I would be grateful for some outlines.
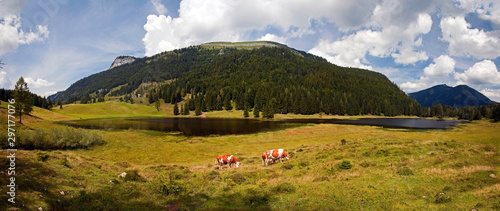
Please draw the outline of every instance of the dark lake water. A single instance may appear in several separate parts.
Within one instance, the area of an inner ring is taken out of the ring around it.
[[[283,129],[300,126],[307,124],[342,124],[363,125],[380,126],[386,128],[421,129],[446,129],[455,126],[460,123],[465,123],[462,121],[421,119],[411,118],[364,118],[355,120],[333,119],[293,119],[269,121],[262,121],[254,119],[215,118],[153,118],[133,119],[115,118],[113,119],[102,119],[80,120],[61,122],[61,124],[77,127],[91,129],[95,129],[118,130],[123,129],[152,130],[166,132],[179,132],[187,136],[200,136],[219,135],[242,134],[250,134]]]

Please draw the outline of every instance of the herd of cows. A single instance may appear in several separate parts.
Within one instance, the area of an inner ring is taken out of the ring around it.
[[[290,156],[282,149],[276,149],[272,150],[269,150],[263,153],[262,154],[262,164],[268,166],[271,161],[274,163],[274,162],[278,160],[279,160],[281,163],[284,158],[288,160],[290,159]],[[230,155],[218,155],[217,158],[216,165],[217,163],[219,165],[219,169],[222,169],[222,165],[227,164],[228,164],[230,169],[233,164],[238,168],[240,164],[235,157],[236,156]]]

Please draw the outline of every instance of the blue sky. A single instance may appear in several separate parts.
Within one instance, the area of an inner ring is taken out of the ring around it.
[[[438,84],[453,86],[464,84],[471,86],[496,101],[500,101],[500,3],[493,0],[358,0],[344,1],[340,0],[322,1],[288,0],[252,0],[151,0],[147,1],[111,0],[70,1],[66,0],[0,0],[0,58],[5,65],[0,70],[0,87],[11,89],[19,77],[23,76],[28,82],[31,91],[44,96],[66,89],[73,83],[82,78],[108,69],[116,56],[125,55],[139,57],[150,56],[160,52],[215,41],[234,41],[267,40],[276,41],[297,49],[321,56],[338,65],[364,68],[383,73],[407,92],[417,91]]]

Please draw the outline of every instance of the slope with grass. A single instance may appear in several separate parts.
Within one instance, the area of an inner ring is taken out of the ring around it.
[[[145,106],[126,103],[114,102],[107,102],[105,103],[83,104],[72,104],[64,105],[63,109],[55,108],[53,111],[59,114],[76,118],[84,119],[99,118],[128,117],[146,116],[153,117],[160,117],[165,115],[156,109],[156,108]]]

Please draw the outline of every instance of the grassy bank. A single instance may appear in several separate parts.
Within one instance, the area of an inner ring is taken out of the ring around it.
[[[203,137],[188,137],[151,131],[95,131],[103,136],[104,143],[87,149],[73,150],[55,150],[46,152],[19,150],[17,156],[17,170],[18,197],[16,206],[23,209],[55,209],[64,207],[75,210],[112,210],[121,209],[156,210],[231,208],[288,210],[295,209],[388,210],[400,209],[411,210],[491,210],[500,209],[500,189],[499,124],[486,121],[479,121],[450,130],[428,130],[422,131],[388,130],[377,127],[327,124],[317,125],[312,124],[297,128],[257,134]],[[264,150],[282,147],[292,155],[291,160],[265,167],[261,164],[260,155]],[[234,154],[241,163],[240,168],[218,170],[214,162],[217,154]],[[95,118],[95,116],[72,113],[65,106],[62,111],[54,110],[57,115],[79,118]],[[5,192],[8,178],[5,171],[0,176],[0,191]],[[7,151],[3,149],[0,153],[0,163],[8,165]],[[52,125],[50,121],[39,121],[27,126]],[[0,203],[0,209],[8,208],[8,203]],[[0,196],[2,202],[7,201],[7,194]],[[123,171],[129,174],[124,178],[118,177]],[[97,104],[80,107],[86,110]],[[44,154],[49,155],[45,160],[40,157]],[[342,146],[341,139],[346,139],[346,144]],[[116,115],[103,113],[98,116]]]

